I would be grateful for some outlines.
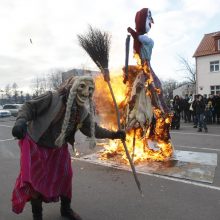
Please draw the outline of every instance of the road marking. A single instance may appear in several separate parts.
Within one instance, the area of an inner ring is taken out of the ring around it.
[[[203,148],[197,147],[189,146],[175,145],[174,148],[176,147],[179,148],[188,148],[192,149],[205,150],[215,151],[219,151],[220,153],[220,149],[210,148]]]
[[[220,126],[216,126],[208,125],[207,124],[208,128],[215,128],[220,129]],[[192,126],[182,125],[180,127],[193,128],[193,124]],[[194,129],[195,129],[195,128],[194,127]]]
[[[173,132],[172,130],[171,134],[183,134],[186,135],[184,134],[189,135],[206,136],[209,136],[220,137],[220,135],[216,134],[202,133],[194,133],[180,132]]]
[[[216,190],[220,191],[220,187],[219,186],[209,185],[202,183],[197,182],[184,179],[181,179],[173,177],[164,176],[157,174],[141,172],[142,171],[138,171],[139,174],[141,174],[158,178],[169,180],[176,182],[178,182],[183,183],[200,187],[209,189]],[[113,168],[124,171],[130,171],[131,173],[131,170],[124,170],[123,168],[119,167],[105,166],[106,167]],[[89,162],[81,158],[73,158],[74,160],[88,163]],[[94,162],[89,164],[95,164],[100,166],[104,166],[100,164],[96,162]]]
[[[9,138],[11,139],[6,139],[0,140],[0,142],[5,142],[6,141],[17,140],[14,138]]]
[[[156,174],[145,173],[139,172],[145,175],[152,176],[163,179],[170,180],[177,182],[179,182],[191,185],[198,186],[204,188],[213,189],[211,190],[216,190],[220,191],[220,187],[219,186],[209,185],[202,183],[191,181],[189,180],[179,179],[172,177],[164,176]]]
[[[4,125],[0,125],[0,127],[7,127],[12,128],[14,126]]]

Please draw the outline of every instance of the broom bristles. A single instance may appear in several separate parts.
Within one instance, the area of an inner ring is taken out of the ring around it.
[[[89,32],[83,35],[77,35],[79,42],[80,46],[86,51],[91,58],[96,64],[100,69],[101,71],[106,68],[108,68],[109,55],[110,45],[110,37],[108,33],[107,32],[103,32],[100,30],[91,26],[89,26]]]

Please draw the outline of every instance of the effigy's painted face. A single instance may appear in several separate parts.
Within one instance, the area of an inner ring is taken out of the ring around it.
[[[81,106],[83,106],[85,103],[89,98],[90,97],[92,97],[95,87],[94,82],[90,80],[85,80],[81,81],[77,89],[76,100],[77,104]]]
[[[148,15],[146,19],[145,29],[147,34],[150,30],[151,28],[151,23],[153,23],[153,20],[152,15],[150,10],[148,10]]]

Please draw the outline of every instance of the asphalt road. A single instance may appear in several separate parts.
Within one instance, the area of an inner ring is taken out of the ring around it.
[[[131,173],[129,172],[78,161],[73,161],[72,165],[74,170],[73,187],[73,198],[72,205],[73,209],[79,213],[84,220],[183,220],[220,220],[220,168],[219,161],[216,170],[213,184],[202,184],[196,183],[175,181],[154,176],[143,175],[139,174],[138,176],[142,186],[144,194],[144,198],[140,197]],[[0,119],[0,169],[1,177],[0,181],[1,185],[0,190],[0,220],[32,220],[30,205],[27,204],[23,213],[16,215],[11,210],[11,193],[17,176],[19,171],[19,149],[17,145],[17,141],[13,140],[11,133],[14,118]],[[172,131],[171,134],[175,149],[193,151],[215,153],[219,156],[220,150],[220,126],[216,125],[208,126],[209,131],[207,134],[203,133],[199,133],[193,128],[191,124],[182,123],[180,131]],[[44,220],[61,220],[59,212],[59,203],[52,203],[48,204],[44,204]],[[78,146],[78,150],[84,154],[91,153],[82,139],[82,135],[78,134],[77,138]]]

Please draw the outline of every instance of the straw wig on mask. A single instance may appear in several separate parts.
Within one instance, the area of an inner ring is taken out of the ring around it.
[[[77,77],[72,77],[66,81],[62,87],[66,89],[68,91],[69,89],[69,93],[66,106],[66,110],[65,115],[62,126],[61,132],[57,139],[56,138],[55,145],[59,147],[60,147],[64,144],[66,143],[65,137],[66,139],[66,133],[68,126],[71,114],[71,110],[74,100],[75,98],[76,100],[77,90],[79,86],[82,81],[88,81],[92,82],[93,85],[94,83],[94,81],[92,77],[90,76],[75,76]],[[90,104],[89,112],[90,110],[91,131],[92,145],[95,145],[95,137],[94,133],[95,133],[94,113],[94,109],[92,99],[92,93],[89,97],[89,106]]]

